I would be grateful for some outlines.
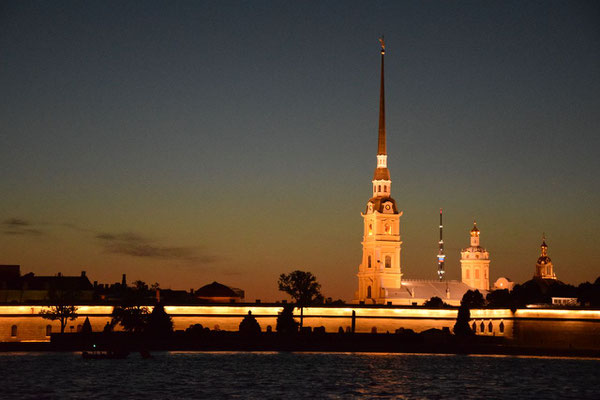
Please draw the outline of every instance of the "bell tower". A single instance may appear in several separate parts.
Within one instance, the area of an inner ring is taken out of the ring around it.
[[[381,44],[381,73],[378,142],[377,162],[372,183],[372,197],[367,203],[365,212],[361,214],[364,221],[362,262],[359,266],[358,277],[358,290],[355,297],[358,302],[363,301],[367,304],[385,304],[388,288],[401,288],[401,272],[400,253],[401,249],[400,230],[400,217],[403,213],[397,210],[396,203],[391,196],[391,182],[390,173],[387,167],[384,83],[384,67],[385,45],[383,37],[379,39]]]
[[[489,290],[489,268],[490,260],[488,251],[480,246],[480,233],[475,221],[474,225],[470,232],[470,247],[466,248],[461,251],[461,260],[460,260],[462,276],[462,282],[476,289],[487,291]]]
[[[553,264],[551,259],[548,255],[547,251],[548,247],[545,242],[545,235],[543,235],[542,240],[540,257],[538,259],[536,265],[536,271],[534,277],[545,279],[551,279],[556,280],[557,278],[553,270]]]

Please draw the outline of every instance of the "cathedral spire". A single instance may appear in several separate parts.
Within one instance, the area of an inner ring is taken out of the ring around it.
[[[373,197],[390,197],[391,185],[391,180],[389,171],[387,167],[386,137],[385,116],[384,74],[384,66],[385,44],[383,36],[379,39],[381,47],[380,49],[381,55],[381,69],[379,123],[378,136],[378,142],[377,165],[373,179]]]
[[[385,104],[384,81],[384,66],[385,44],[383,36],[379,39],[381,46],[381,65],[380,100],[379,119],[378,142],[378,155],[386,155],[386,140],[385,117]]]

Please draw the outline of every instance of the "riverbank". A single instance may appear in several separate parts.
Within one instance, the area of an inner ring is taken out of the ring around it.
[[[95,333],[87,335],[66,333],[52,335],[51,342],[0,342],[0,352],[51,352],[80,351],[94,349],[124,349],[128,351],[148,350],[153,351],[208,351],[212,352],[229,351],[317,352],[344,353],[405,353],[531,356],[600,358],[600,351],[587,349],[526,346],[518,345],[504,338],[485,336],[473,336],[462,338],[436,329],[417,334],[412,332],[390,334],[338,333],[313,333],[283,336],[273,332],[265,333],[251,337],[241,335],[237,332],[213,331],[196,333],[176,332],[167,338],[156,339],[120,332],[107,334]]]

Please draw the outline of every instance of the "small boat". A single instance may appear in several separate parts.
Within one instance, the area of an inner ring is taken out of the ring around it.
[[[90,352],[86,351],[82,351],[82,358],[85,359],[125,359],[129,355],[128,351],[111,350],[103,351],[97,351],[95,350]]]

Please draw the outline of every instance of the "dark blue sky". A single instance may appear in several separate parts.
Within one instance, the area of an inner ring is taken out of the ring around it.
[[[409,278],[434,278],[438,208],[445,208],[449,278],[459,278],[459,249],[468,245],[468,232],[475,217],[482,231],[482,243],[491,253],[491,279],[504,275],[521,282],[532,277],[542,235],[545,231],[558,278],[574,284],[600,275],[597,247],[599,216],[600,7],[597,2],[442,2],[220,2],[8,2],[0,4],[0,211],[4,232],[0,239],[0,263],[17,263],[37,273],[75,273],[84,268],[94,280],[118,281],[120,273],[174,287],[198,286],[216,280],[246,289],[249,297],[278,298],[275,282],[279,273],[298,268],[315,272],[327,296],[353,298],[362,229],[360,214],[369,198],[376,151],[379,58],[377,36],[386,35],[386,93],[389,164],[393,180],[392,193],[402,210],[403,272]]]

